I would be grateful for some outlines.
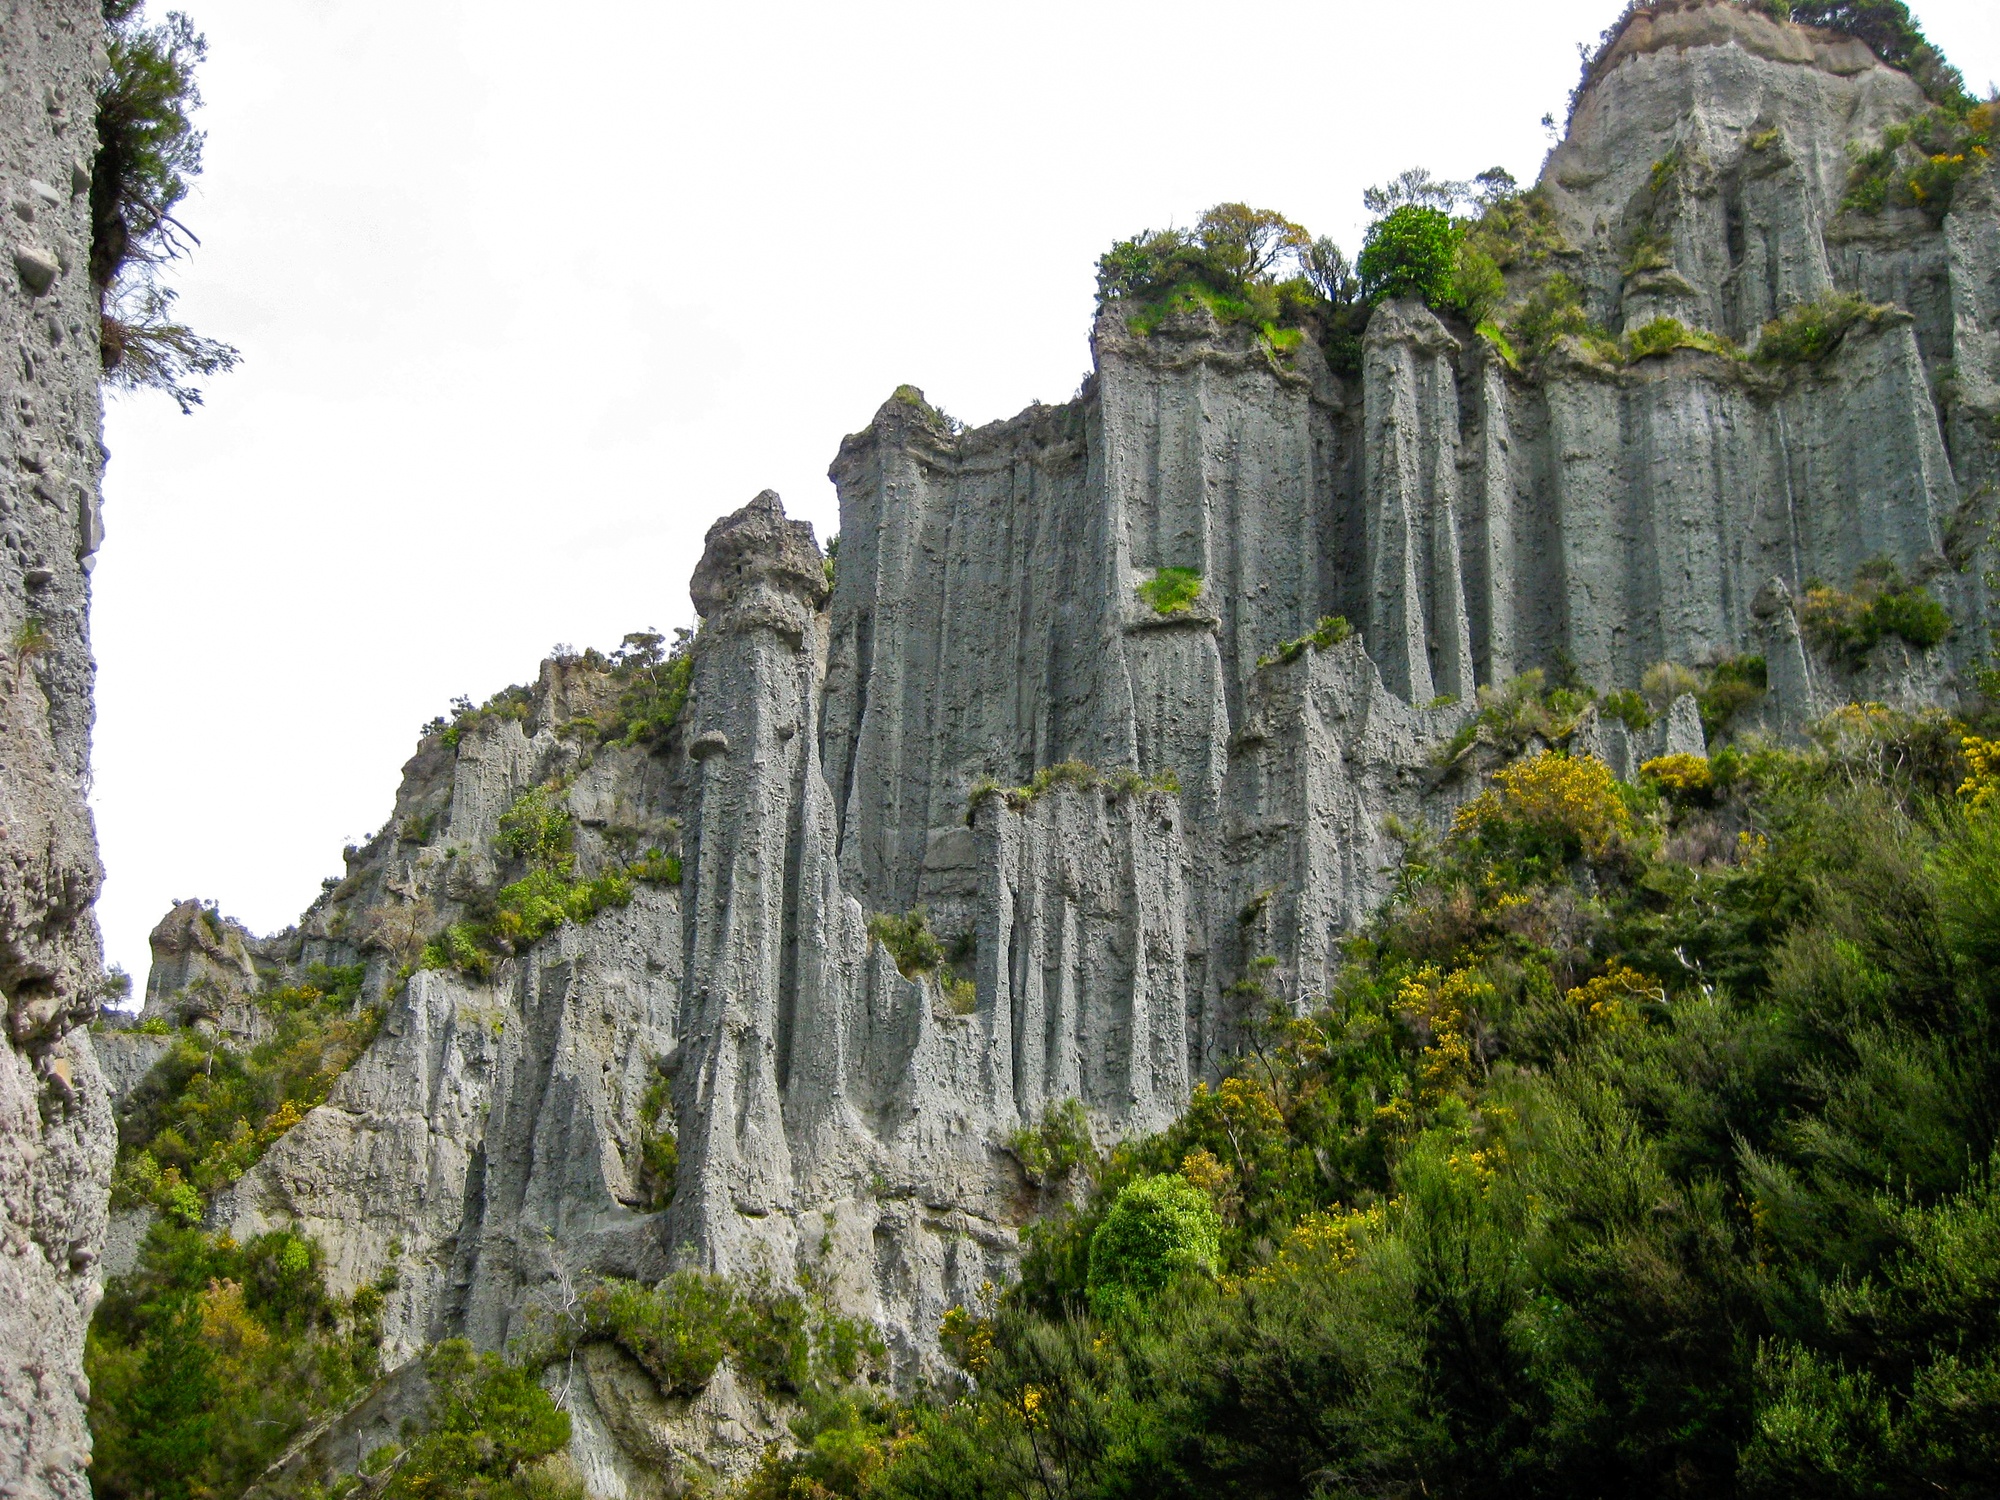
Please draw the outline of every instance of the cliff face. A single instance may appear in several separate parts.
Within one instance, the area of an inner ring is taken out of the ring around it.
[[[95,85],[103,64],[98,7],[81,0],[15,0],[0,10],[0,190],[5,197],[5,263],[0,273],[0,563],[0,991],[6,1034],[0,1050],[0,1493],[25,1496],[87,1497],[82,1342],[95,1300],[114,1135],[106,1092],[84,1025],[96,1012],[101,976],[99,941],[91,908],[101,876],[85,802],[93,672],[87,637],[88,563],[99,542],[98,314],[86,267]]]
[[[1011,1269],[1036,1195],[1004,1144],[1052,1103],[1080,1099],[1102,1138],[1159,1128],[1238,1045],[1251,1006],[1326,992],[1347,935],[1383,900],[1398,853],[1391,822],[1443,824],[1499,750],[1439,770],[1480,686],[1564,664],[1600,689],[1634,687],[1650,663],[1764,656],[1771,685],[1762,722],[1782,733],[1852,696],[1949,703],[1983,660],[1988,612],[1982,508],[2000,461],[2000,219],[1991,172],[1968,182],[1948,217],[1843,214],[1849,150],[1924,108],[1918,89],[1858,45],[1712,5],[1639,18],[1621,38],[1544,175],[1565,269],[1613,333],[1665,316],[1748,343],[1767,320],[1837,289],[1889,304],[1817,365],[1768,366],[1698,350],[1617,363],[1572,344],[1527,374],[1415,303],[1377,310],[1354,378],[1193,314],[1138,336],[1114,307],[1095,326],[1096,373],[1076,401],[963,433],[905,390],[838,453],[842,545],[831,590],[815,538],[767,493],[713,527],[692,591],[702,619],[686,706],[663,742],[596,744],[588,728],[622,689],[602,660],[554,660],[517,704],[430,734],[407,768],[394,816],[294,932],[249,956],[288,965],[362,963],[388,1017],[379,1041],[215,1208],[236,1235],[293,1223],[326,1242],[339,1292],[397,1271],[386,1326],[392,1360],[454,1333],[496,1347],[580,1273],[656,1278],[674,1263],[819,1274],[882,1325],[906,1368],[934,1360],[938,1317]],[[681,874],[497,962],[397,976],[433,935],[513,877],[499,820],[526,790],[551,784],[576,824],[576,877],[615,872],[638,846],[676,847]],[[1859,670],[1810,650],[1794,601],[1884,555],[1949,603],[1957,633],[1930,652],[1886,642]],[[612,1365],[599,1358],[573,1392],[580,1454],[602,1493],[651,1493]],[[1572,743],[1627,775],[1644,756],[1705,747],[1691,699],[1644,735],[1587,716]],[[953,965],[908,979],[869,919],[923,906]],[[655,1078],[666,1079],[680,1147],[671,1203],[659,1207],[641,1168]],[[1191,604],[1163,614],[1139,590],[1169,568],[1200,575]],[[180,1004],[193,950],[176,938],[148,1003]],[[1359,630],[1296,643],[1336,613]]]

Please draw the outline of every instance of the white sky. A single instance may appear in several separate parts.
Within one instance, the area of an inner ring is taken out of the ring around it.
[[[1233,199],[1273,207],[1358,249],[1362,189],[1417,163],[1458,178],[1497,164],[1532,180],[1578,70],[1576,46],[1610,23],[1620,0],[1272,3],[692,4],[660,0],[181,0],[207,35],[207,172],[182,215],[204,243],[176,277],[190,322],[241,347],[245,362],[187,419],[163,396],[115,397],[108,414],[107,539],[94,579],[99,712],[94,800],[108,878],[100,908],[109,957],[144,981],[148,930],[175,897],[210,897],[260,932],[294,921],[350,842],[382,823],[419,727],[452,699],[529,679],[553,642],[612,647],[627,630],[692,624],[686,585],[708,524],[768,485],[825,537],[837,519],[826,470],[839,444],[903,381],[975,424],[1070,396],[1087,367],[1094,259],[1111,241]],[[1925,29],[1980,88],[2000,72],[2000,8],[1990,0],[1918,0]]]

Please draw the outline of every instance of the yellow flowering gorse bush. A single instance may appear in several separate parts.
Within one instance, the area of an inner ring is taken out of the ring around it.
[[[1524,833],[1561,845],[1576,845],[1586,854],[1599,857],[1632,831],[1631,817],[1609,768],[1593,757],[1572,757],[1560,751],[1549,751],[1504,767],[1493,775],[1493,786],[1462,808],[1454,821],[1453,834],[1459,837]]]

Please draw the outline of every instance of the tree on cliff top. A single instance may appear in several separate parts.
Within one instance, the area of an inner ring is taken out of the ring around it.
[[[202,101],[193,73],[206,54],[206,42],[184,13],[171,12],[156,26],[143,20],[143,0],[103,0],[109,66],[97,92],[97,145],[90,192],[92,227],[90,270],[100,300],[102,365],[112,386],[163,389],[187,412],[203,398],[194,380],[231,370],[240,357],[233,347],[197,334],[172,316],[177,293],[160,281],[160,267],[187,254],[197,239],[174,214],[202,167],[203,133],[193,127],[191,115]]]

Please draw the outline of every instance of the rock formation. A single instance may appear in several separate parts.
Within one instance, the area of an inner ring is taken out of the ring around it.
[[[88,569],[101,537],[98,314],[87,266],[95,85],[104,65],[99,8],[82,0],[11,0],[0,12],[0,193],[5,199],[6,286],[0,295],[0,652],[0,999],[6,1031],[0,1050],[0,1494],[85,1500],[89,1438],[84,1422],[83,1335],[96,1300],[114,1134],[105,1088],[84,1024],[95,1014],[103,977],[93,906],[101,875],[86,801],[93,668],[87,637]]]
[[[1326,993],[1349,935],[1385,898],[1403,825],[1443,825],[1492,760],[1462,759],[1476,691],[1537,667],[1631,689],[1651,663],[1765,658],[1764,727],[1783,734],[1854,695],[1949,705],[1983,663],[1989,615],[1983,509],[2000,467],[2000,214],[1992,172],[1968,180],[1948,217],[1842,212],[1850,149],[1925,108],[1918,86],[1852,42],[1716,3],[1643,12],[1608,53],[1542,179],[1563,268],[1613,335],[1665,317],[1749,345],[1768,320],[1838,289],[1883,305],[1821,363],[1777,368],[1698,348],[1614,362],[1573,341],[1523,374],[1495,343],[1409,302],[1377,309],[1355,375],[1193,312],[1138,333],[1115,303],[1094,327],[1095,371],[1075,401],[962,432],[906,387],[838,452],[839,568],[768,492],[714,525],[692,591],[701,620],[686,703],[664,738],[600,737],[625,681],[602,657],[545,662],[538,683],[425,736],[385,826],[292,932],[257,951],[281,965],[365,963],[385,1029],[330,1097],[217,1202],[212,1222],[239,1235],[292,1224],[325,1241],[338,1292],[397,1271],[386,1327],[392,1363],[449,1334],[497,1348],[580,1274],[657,1278],[675,1264],[819,1275],[882,1327],[905,1371],[932,1365],[941,1313],[1011,1271],[1035,1196],[1006,1143],[1053,1104],[1080,1100],[1102,1139],[1159,1128],[1233,1054],[1254,1007]],[[680,876],[482,965],[419,963],[425,943],[519,876],[500,819],[538,785],[574,820],[577,879],[617,873],[640,847],[672,849]],[[1880,556],[1945,600],[1957,631],[1930,651],[1887,642],[1860,670],[1813,649],[1797,605],[1816,578],[1844,583]],[[602,1494],[654,1493],[629,1402],[604,1355],[570,1394],[587,1467]],[[1691,699],[1644,735],[1587,714],[1571,744],[1629,775],[1647,755],[1705,749]],[[641,1184],[653,1079],[668,1079],[680,1157],[671,1202],[660,1208]],[[947,957],[904,964],[872,919],[921,909]],[[1199,583],[1191,601],[1162,610],[1141,589],[1169,569]],[[147,989],[154,1007],[188,993],[185,943]]]

